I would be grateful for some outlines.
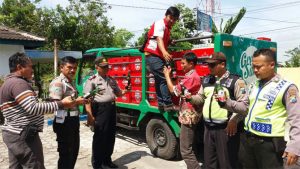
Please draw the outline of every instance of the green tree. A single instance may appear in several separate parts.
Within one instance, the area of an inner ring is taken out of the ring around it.
[[[119,29],[115,31],[114,36],[113,43],[113,47],[118,47],[123,48],[127,46],[129,46],[129,44],[128,44],[130,39],[134,37],[134,34],[125,29]]]
[[[285,53],[285,57],[286,56],[291,59],[289,59],[289,60],[285,62],[285,66],[288,67],[300,67],[300,45],[299,47],[295,47],[294,49],[286,51]]]
[[[37,35],[41,35],[39,30],[38,32],[39,25],[36,23],[39,23],[40,19],[37,14],[39,10],[35,5],[41,0],[36,0],[32,2],[29,0],[3,0],[2,4],[0,7],[0,23],[6,26],[16,28],[25,31],[36,33]]]
[[[69,50],[79,50],[84,51],[91,48],[100,47],[107,47],[112,46],[113,42],[114,27],[110,27],[108,18],[104,15],[106,11],[106,8],[101,0],[92,0],[88,1],[78,0],[69,0],[70,3],[71,4],[64,9],[58,5],[55,10],[50,11],[52,23],[48,37],[50,44],[45,48],[50,48],[52,45],[53,39],[58,39],[60,49]]]
[[[231,34],[234,30],[245,14],[246,12],[246,8],[242,7],[244,8],[240,9],[239,13],[233,18],[234,17],[230,17],[227,21],[223,29],[222,30],[223,17],[221,20],[219,31],[215,24],[213,21],[213,25],[212,32],[215,33],[224,33]]]

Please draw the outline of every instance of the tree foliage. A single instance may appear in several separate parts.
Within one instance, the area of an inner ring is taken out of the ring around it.
[[[113,47],[118,47],[123,48],[129,46],[128,42],[129,42],[130,39],[134,37],[134,34],[125,29],[119,29],[115,31],[114,36],[113,43]]]
[[[244,8],[240,9],[239,13],[233,18],[234,17],[230,17],[227,21],[224,27],[225,28],[222,28],[223,18],[221,20],[219,31],[218,29],[214,22],[213,21],[213,25],[212,32],[215,33],[224,33],[231,34],[233,32],[237,25],[241,20],[245,14],[246,12],[246,8],[242,7]]]
[[[114,46],[121,47],[125,47],[133,35],[125,29],[115,30],[114,26],[110,25],[109,20],[105,15],[107,10],[105,5],[102,0],[69,0],[69,4],[65,9],[58,4],[55,9],[43,8],[38,8],[37,5],[41,0],[29,1],[31,0],[4,0],[0,8],[0,22],[6,26],[19,29],[25,31],[30,32],[39,36],[46,37],[48,43],[40,49],[53,50],[53,40],[57,38],[60,51],[61,50],[75,50],[84,51],[91,48],[100,47],[109,47]]]
[[[285,66],[288,67],[300,67],[300,45],[299,47],[295,47],[294,49],[286,51],[285,54],[286,52],[285,56],[286,56],[291,59],[289,59],[289,60],[285,62]]]

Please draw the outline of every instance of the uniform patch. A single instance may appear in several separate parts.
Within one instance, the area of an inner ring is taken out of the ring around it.
[[[241,88],[245,88],[246,86],[245,82],[242,80],[238,80],[238,86]]]
[[[229,88],[233,80],[234,79],[230,79],[228,78],[225,83],[225,86]]]
[[[97,77],[95,76],[97,75],[91,75],[93,76],[89,77],[89,80],[91,80]]]
[[[296,89],[290,89],[289,91],[288,89],[289,98],[289,102],[292,103],[296,103],[297,101],[296,95],[297,91]]]
[[[291,96],[295,96],[297,92],[297,90],[295,89],[292,89],[288,90],[289,95]]]
[[[251,123],[251,127],[254,131],[255,130],[259,132],[271,134],[272,130],[272,124],[261,123],[257,122],[253,122]]]
[[[244,88],[240,88],[240,94],[246,94],[246,89]]]
[[[291,96],[293,97],[289,97],[290,104],[291,103],[296,103],[297,101],[296,96]]]

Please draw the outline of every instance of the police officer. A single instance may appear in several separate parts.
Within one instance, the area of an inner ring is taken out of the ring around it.
[[[95,68],[98,73],[90,77],[87,81],[84,87],[84,93],[86,94],[96,88],[103,92],[96,94],[92,103],[85,106],[88,116],[90,125],[94,126],[94,131],[92,147],[92,164],[93,168],[98,169],[102,169],[102,166],[113,168],[117,168],[118,166],[112,162],[111,156],[113,152],[115,142],[116,122],[116,111],[115,98],[124,95],[128,90],[122,90],[119,88],[117,83],[114,79],[107,75],[108,71],[108,63],[106,58],[102,57],[98,57],[95,61]]]
[[[248,104],[248,98],[246,93],[244,80],[226,70],[226,58],[224,54],[220,52],[217,52],[212,54],[211,58],[204,60],[208,65],[211,74],[203,79],[202,85],[197,95],[192,96],[191,103],[198,105],[203,105],[203,115],[205,127],[204,138],[204,164],[206,169],[227,168],[237,168],[239,140],[239,132],[237,130],[239,122],[242,121],[243,117],[247,112]],[[219,104],[221,98],[216,94],[216,77],[225,92],[225,97],[222,98],[223,102]]]
[[[59,156],[58,163],[58,168],[65,169],[69,169],[74,168],[77,159],[79,148],[79,115],[78,106],[68,109],[62,109],[55,112],[55,117],[53,123],[53,129],[56,134],[57,138]],[[72,96],[73,98],[77,97],[77,92],[72,82],[72,80],[76,72],[77,66],[76,59],[70,56],[65,56],[67,57],[62,58],[60,64],[60,70],[61,72],[59,76],[53,80],[50,84],[49,91],[49,95],[51,100],[61,100],[68,96]],[[77,98],[78,102],[84,103],[88,101],[82,98]]]
[[[275,73],[275,64],[276,66],[275,52],[269,49],[261,49],[254,52],[252,63],[254,72],[258,80],[250,86],[249,91],[250,106],[248,114],[245,119],[245,124],[244,128],[246,132],[241,136],[241,151],[240,155],[244,169],[257,168],[283,168],[283,161],[286,160],[286,165],[292,165],[296,163],[300,154],[300,115],[299,111],[300,109],[299,94],[298,90],[294,84],[285,80],[279,75]],[[284,140],[285,132],[289,134],[290,141],[286,144]],[[285,129],[285,126],[290,126],[290,129]]]

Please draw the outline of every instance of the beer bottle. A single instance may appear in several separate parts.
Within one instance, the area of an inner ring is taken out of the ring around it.
[[[182,97],[190,93],[186,87],[184,86],[182,81],[179,83],[181,87],[181,95]],[[186,97],[186,101],[189,102],[190,100],[191,99],[187,99]]]
[[[171,68],[171,77],[173,80],[177,78],[177,73],[175,67],[174,62],[175,61],[171,60],[166,62],[166,66],[167,68]]]
[[[96,94],[105,89],[100,90],[98,87],[97,88],[93,82],[92,84],[92,88],[90,92],[86,93],[83,97],[84,99],[88,99],[95,96]]]
[[[220,85],[220,81],[221,80],[217,79],[215,87],[215,93],[217,94],[218,98],[218,103],[220,107],[221,107],[225,106],[226,102],[226,98],[225,91],[221,84]]]
[[[128,71],[128,73],[126,77],[127,85],[125,87],[126,90],[129,90],[131,84],[131,80],[130,71]]]

